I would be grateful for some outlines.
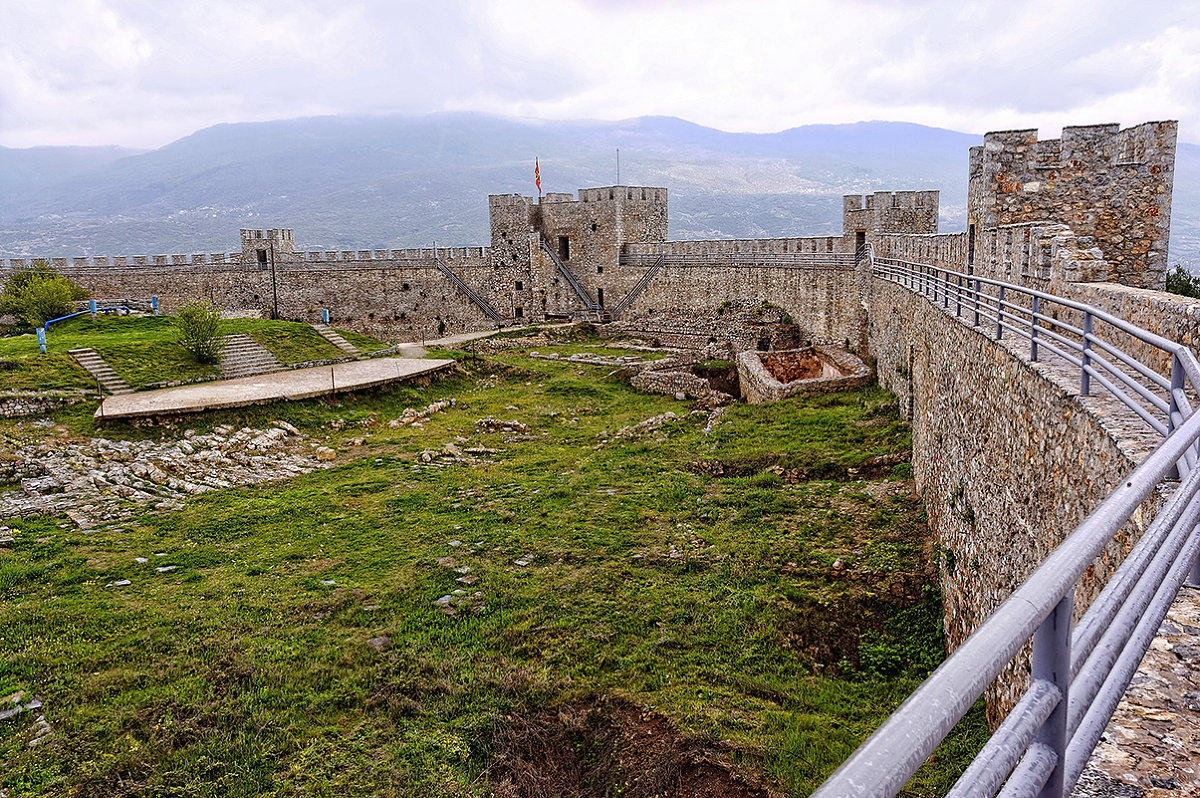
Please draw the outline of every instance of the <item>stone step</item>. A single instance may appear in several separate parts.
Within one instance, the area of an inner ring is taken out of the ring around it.
[[[310,325],[323,337],[338,348],[347,353],[357,355],[360,350],[341,336],[337,331],[323,323]]]
[[[284,367],[271,353],[245,334],[225,336],[220,365],[221,372],[226,379],[282,371]]]
[[[100,385],[112,395],[133,393],[133,389],[92,348],[76,348],[68,351],[78,364],[91,374],[95,379],[99,381]]]

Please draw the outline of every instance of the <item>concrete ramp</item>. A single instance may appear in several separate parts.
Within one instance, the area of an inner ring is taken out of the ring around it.
[[[395,358],[379,358],[305,369],[292,370],[158,390],[111,396],[103,401],[93,416],[100,422],[154,416],[194,413],[217,409],[332,395],[402,381],[448,369],[454,365],[454,360]]]

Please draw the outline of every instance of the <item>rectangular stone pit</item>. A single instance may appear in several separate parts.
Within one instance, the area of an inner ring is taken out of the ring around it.
[[[740,352],[736,359],[741,397],[748,403],[764,403],[778,401],[796,394],[809,395],[858,387],[868,384],[872,377],[870,370],[858,357],[841,348],[830,346],[813,346],[790,350],[762,352],[752,350]]]

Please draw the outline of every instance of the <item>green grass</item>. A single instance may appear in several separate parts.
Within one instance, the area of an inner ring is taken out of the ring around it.
[[[127,382],[136,388],[167,380],[186,380],[215,376],[218,367],[198,364],[191,354],[177,343],[178,336],[172,316],[125,317],[101,315],[95,321],[85,316],[52,326],[48,334],[46,355],[40,355],[36,338],[32,335],[0,337],[0,360],[6,388],[20,390],[95,388],[95,382],[67,353],[72,348],[91,347]],[[224,334],[243,333],[249,335],[270,351],[284,364],[341,357],[345,354],[327,341],[307,324],[253,319],[228,319],[223,322]],[[388,346],[368,336],[356,336],[353,342],[366,352]]]
[[[735,406],[712,435],[702,433],[708,417],[665,397],[641,394],[593,369],[506,353],[426,389],[401,387],[331,403],[305,402],[229,411],[179,422],[202,432],[219,423],[253,426],[284,418],[321,442],[346,451],[350,437],[369,437],[336,467],[274,485],[218,491],[190,499],[183,510],[81,533],[61,518],[19,519],[19,537],[0,560],[0,682],[43,694],[56,745],[27,749],[23,725],[0,728],[0,784],[16,796],[121,795],[486,795],[490,739],[505,717],[597,694],[621,695],[662,712],[686,732],[731,741],[737,764],[796,796],[810,792],[941,659],[940,611],[925,517],[906,480],[859,481],[847,471],[874,457],[905,457],[910,439],[890,396],[877,387],[766,406]],[[978,709],[907,793],[939,795],[985,732]],[[417,453],[457,437],[498,451],[477,464],[414,469]],[[442,397],[456,397],[457,405],[419,428],[389,429],[386,420]],[[616,441],[616,430],[670,410],[682,417],[641,441]],[[446,617],[433,601],[457,588],[480,592],[479,611]],[[480,431],[475,422],[486,415],[528,424],[526,436]],[[104,435],[130,438],[178,433],[113,425]],[[442,557],[470,567],[478,582],[465,587]],[[394,645],[380,653],[365,642],[383,633]],[[87,415],[55,418],[85,432]],[[11,436],[29,436],[28,428],[2,422]],[[179,567],[167,575],[152,570],[163,561]],[[832,573],[838,559],[854,579]]]

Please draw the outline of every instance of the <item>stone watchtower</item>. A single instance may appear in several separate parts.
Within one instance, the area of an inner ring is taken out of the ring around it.
[[[1018,130],[987,133],[982,147],[971,147],[968,195],[968,223],[973,262],[983,262],[986,253],[978,251],[981,232],[1001,225],[1036,222],[1056,222],[1067,225],[1084,246],[1098,246],[1110,269],[1098,278],[1142,288],[1162,290],[1165,285],[1177,128],[1175,121],[1158,121],[1120,130],[1117,124],[1065,127],[1060,139],[1037,140],[1037,130]]]
[[[585,308],[585,302],[571,285],[572,279],[598,308],[612,307],[635,284],[642,272],[626,274],[620,265],[621,247],[630,242],[665,242],[667,235],[667,189],[656,187],[614,186],[579,190],[577,198],[569,194],[549,193],[538,201],[516,194],[488,196],[493,265],[513,270],[514,308],[521,308],[526,317],[545,313],[571,315]]]
[[[243,264],[259,264],[266,266],[273,262],[277,263],[294,260],[294,252],[293,229],[287,229],[255,230],[241,229],[241,255]]]
[[[892,233],[933,234],[938,232],[939,192],[935,190],[919,191],[876,192],[872,195],[847,195],[843,197],[843,237],[842,248],[844,252],[855,252],[866,243],[877,244],[879,236]]]

